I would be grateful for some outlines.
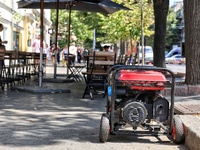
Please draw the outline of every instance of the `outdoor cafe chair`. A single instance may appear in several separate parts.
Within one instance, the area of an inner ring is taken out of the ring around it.
[[[92,55],[88,55],[87,58],[87,68],[86,72],[82,72],[82,73],[84,76],[85,82],[86,84],[85,89],[83,94],[83,98],[85,98],[86,95],[89,94],[91,99],[93,99],[93,95],[96,94],[102,94],[105,96],[106,89],[107,85],[107,80],[108,72],[109,68],[115,64],[115,56],[116,58],[115,52],[110,52],[94,51]]]
[[[82,73],[82,70],[87,66],[84,64],[77,64],[73,61],[75,61],[75,55],[69,54],[65,54],[66,65],[69,72],[69,75],[68,73],[67,78],[71,79],[69,78],[71,78],[77,82],[82,80],[83,79],[82,75],[81,71]]]
[[[74,65],[67,65],[67,69],[68,67],[70,74],[66,77],[69,78],[73,78],[76,82],[81,81],[82,81],[83,77],[82,76],[82,71],[85,67],[85,65],[80,64],[76,64]]]

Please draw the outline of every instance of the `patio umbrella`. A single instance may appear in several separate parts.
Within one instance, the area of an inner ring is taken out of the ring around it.
[[[111,14],[115,12],[123,9],[124,10],[129,10],[129,8],[125,7],[122,5],[116,3],[109,0],[21,0],[17,2],[18,4],[18,8],[24,8],[28,9],[28,8],[32,9],[36,9],[40,8],[41,10],[41,17],[40,15],[41,23],[41,36],[43,33],[43,9],[57,9],[55,10],[61,9],[65,9],[69,10],[68,30],[68,49],[69,51],[70,39],[70,33],[71,15],[71,10],[76,10],[88,12],[97,12],[107,14]],[[57,44],[57,36],[58,20],[58,13],[57,11],[56,30],[56,41],[55,41]],[[42,41],[43,41],[42,37],[41,40]]]
[[[59,4],[58,9],[67,9],[83,11],[88,12],[96,12],[110,14],[122,9],[126,10],[130,10],[129,9],[117,3],[113,2],[109,0],[59,0]],[[18,8],[36,9],[40,8],[40,0],[21,0],[17,2],[18,4]],[[56,2],[57,4],[57,0],[44,0],[44,9],[57,9]]]

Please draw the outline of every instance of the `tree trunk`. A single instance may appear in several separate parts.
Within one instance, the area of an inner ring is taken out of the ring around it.
[[[184,10],[185,30],[185,45],[186,65],[186,78],[185,80],[186,84],[193,85],[199,84],[200,82],[200,14],[200,1],[198,0],[184,0]]]
[[[166,29],[166,25],[167,17],[169,6],[169,0],[153,0],[155,20],[155,26],[154,43],[154,49],[153,47],[154,53],[154,66],[161,67],[165,67],[165,53],[164,55],[165,47],[165,43]]]

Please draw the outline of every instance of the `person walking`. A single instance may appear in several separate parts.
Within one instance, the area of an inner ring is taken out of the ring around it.
[[[67,62],[66,63],[67,57],[66,59],[68,52],[68,45],[66,45],[62,51],[61,53],[62,55],[62,61],[63,67],[65,67]]]
[[[46,54],[46,65],[51,58],[50,53],[50,48],[47,43],[46,45],[45,43],[44,54]]]
[[[0,37],[0,58],[1,56],[0,61],[0,67],[1,69],[4,65],[4,58],[5,52],[6,50],[4,45],[2,44],[7,44],[7,41],[2,41],[1,36]],[[0,23],[0,32],[2,32],[4,28],[3,24]]]
[[[35,40],[32,45],[34,53],[35,52],[36,53],[40,53],[40,35],[38,35],[38,36]]]
[[[50,48],[50,54],[52,62],[52,65],[54,65],[55,59],[55,46],[56,48],[55,43],[53,43]]]
[[[86,56],[88,55],[88,50],[85,48],[82,54],[83,58],[83,60],[84,64],[85,64],[87,60]]]
[[[80,65],[82,57],[81,56],[81,48],[78,48],[77,51],[77,61]]]
[[[69,48],[69,54],[72,54],[73,56],[72,60],[72,64],[75,65],[75,62],[77,58],[77,46],[76,48],[74,41],[71,46]]]
[[[0,46],[5,46],[2,44],[7,44],[7,41],[2,41],[1,36],[0,37]],[[2,32],[4,28],[3,24],[0,23],[0,32]]]
[[[52,63],[54,66],[55,60],[59,64],[60,63],[60,47],[58,45],[56,50],[56,44],[54,43],[52,45],[50,49],[50,53],[51,53],[51,59],[52,59]],[[55,54],[57,56],[57,59],[55,59],[56,57],[55,57]],[[56,54],[57,54],[57,55]]]

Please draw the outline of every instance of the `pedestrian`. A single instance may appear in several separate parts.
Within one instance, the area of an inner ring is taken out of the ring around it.
[[[50,48],[47,43],[46,45],[45,43],[44,54],[46,54],[46,65],[51,58],[50,55]]]
[[[50,49],[51,56],[52,62],[53,65],[55,62],[56,61],[59,65],[60,61],[60,48],[58,45],[56,50],[56,45],[57,44],[53,43]],[[57,60],[55,56],[55,54],[57,57]],[[58,55],[56,55],[56,54],[57,54]]]
[[[77,58],[77,46],[76,48],[74,41],[71,46],[69,48],[69,54],[73,55],[72,58],[72,64],[75,65],[75,62]]]
[[[62,62],[64,68],[66,66],[66,62],[68,53],[68,45],[66,45],[62,51]]]
[[[81,61],[81,48],[78,48],[77,51],[77,61],[80,65]]]
[[[60,55],[61,49],[59,45],[57,45],[57,63],[60,64]]]
[[[88,50],[86,49],[85,48],[82,54],[83,56],[84,63],[86,63],[87,59],[86,57],[88,54]]]
[[[38,35],[38,36],[35,40],[32,45],[33,48],[35,53],[40,53],[40,35]]]
[[[55,43],[52,43],[51,47],[50,48],[50,54],[52,62],[52,65],[54,65],[55,57],[55,46],[56,48]]]
[[[103,47],[103,51],[108,52],[113,52],[113,50],[109,47],[111,46],[106,45]]]
[[[4,55],[6,50],[4,45],[2,44],[7,44],[7,41],[2,41],[1,36],[0,37],[0,58],[1,56],[0,61],[0,67],[3,67],[4,65]],[[0,23],[0,32],[2,32],[4,28],[3,24]]]
[[[0,46],[4,45],[2,44],[7,44],[7,41],[2,41],[1,36],[0,37]],[[0,23],[0,32],[2,32],[4,28],[3,24]]]

